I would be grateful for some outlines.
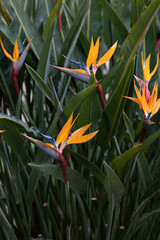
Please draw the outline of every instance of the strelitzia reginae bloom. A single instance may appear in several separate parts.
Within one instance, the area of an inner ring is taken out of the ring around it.
[[[159,52],[157,55],[157,61],[155,66],[152,72],[150,72],[150,62],[151,54],[149,54],[149,55],[146,60],[145,62],[143,58],[143,54],[141,55],[142,57],[142,64],[144,79],[147,81],[149,81],[155,73],[157,71],[159,60]]]
[[[72,144],[77,144],[86,142],[90,140],[96,135],[98,131],[93,132],[85,135],[83,135],[88,129],[90,127],[91,123],[84,126],[78,129],[72,133],[70,134],[72,127],[76,120],[78,116],[73,120],[73,113],[72,113],[60,132],[57,137],[56,140],[54,139],[50,136],[45,135],[41,133],[39,133],[49,141],[49,143],[45,143],[36,139],[30,137],[23,134],[22,135],[27,138],[31,141],[39,148],[53,158],[59,162],[61,166],[65,184],[67,181],[66,162],[66,161],[62,154],[63,150],[67,145]]]
[[[13,53],[13,56],[10,54],[8,52],[5,48],[1,39],[0,37],[0,43],[3,51],[6,57],[10,59],[13,63],[12,78],[14,87],[16,91],[17,95],[19,95],[19,88],[17,80],[17,76],[22,66],[25,59],[31,43],[33,39],[33,38],[31,39],[26,47],[23,52],[22,52],[22,51],[23,47],[23,44],[22,46],[19,50],[18,45],[18,43],[16,39],[15,41]],[[21,52],[23,53],[21,54]],[[20,57],[20,53],[21,55]]]
[[[160,107],[160,99],[157,100],[158,90],[158,86],[156,82],[155,83],[151,94],[149,99],[146,99],[146,94],[145,96],[146,89],[145,91],[146,86],[144,84],[143,91],[141,85],[139,90],[138,88],[137,88],[134,81],[134,86],[137,97],[138,98],[130,97],[125,97],[137,103],[142,111],[145,119],[149,120],[154,114],[156,114]]]
[[[51,66],[73,77],[86,83],[88,83],[91,72],[93,72],[95,78],[95,82],[97,82],[96,75],[97,70],[99,67],[100,66],[106,62],[111,58],[115,51],[117,46],[117,42],[113,44],[113,46],[97,61],[98,56],[99,52],[99,43],[100,39],[99,37],[94,45],[93,38],[92,37],[90,47],[86,63],[86,66],[85,64],[80,62],[76,62],[68,58],[67,59],[80,67],[80,69],[70,69],[61,67],[53,66]],[[103,94],[102,86],[100,84],[97,88],[97,91],[101,105],[104,110],[105,107],[105,102]]]
[[[71,69],[54,66],[51,66],[58,69],[68,74],[69,75],[74,77],[78,79],[87,83],[88,83],[89,77],[91,75],[91,71],[90,69],[92,65],[92,71],[94,74],[95,75],[99,66],[103,65],[106,62],[111,58],[115,51],[117,46],[117,42],[113,44],[113,46],[97,61],[98,56],[99,52],[99,43],[100,39],[99,37],[94,45],[93,38],[92,37],[90,47],[86,63],[86,65],[83,63],[74,61],[68,58],[67,59],[81,68],[79,69]]]
[[[142,91],[144,86],[145,86],[145,94],[147,102],[149,102],[150,96],[150,91],[148,89],[148,85],[150,80],[157,70],[159,61],[159,52],[157,55],[157,61],[155,66],[152,72],[150,72],[150,61],[151,55],[150,53],[146,60],[147,61],[144,61],[143,56],[143,54],[141,55],[142,59],[142,67],[143,71],[144,81],[143,81],[137,77],[135,75],[135,78],[139,85],[141,85]]]

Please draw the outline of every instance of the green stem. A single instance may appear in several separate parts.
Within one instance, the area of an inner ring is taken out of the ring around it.
[[[99,99],[103,110],[106,106],[106,105],[103,94],[103,90],[101,85],[99,85],[98,84],[97,91],[99,98]],[[98,81],[95,76],[95,82],[99,82]]]
[[[22,29],[22,25],[21,24],[18,32],[18,37],[20,38],[21,33]],[[27,5],[27,0],[25,0],[24,7],[23,9],[25,13]]]
[[[54,37],[52,37],[52,41],[54,56],[56,66],[58,64],[58,60],[56,50],[55,42]],[[49,17],[49,13],[50,14],[47,0],[45,0],[45,2],[47,13],[48,18]]]
[[[67,211],[67,225],[66,229],[67,235],[67,240],[71,240],[71,214],[70,199],[69,184],[68,180],[66,184],[65,183],[66,197]]]
[[[8,87],[5,79],[2,71],[0,67],[0,74],[4,85],[8,95],[12,108],[15,113],[15,108],[11,95]]]
[[[110,212],[110,216],[108,226],[108,233],[106,237],[106,240],[110,240],[111,238],[111,234],[112,226],[113,218],[114,204],[114,194],[111,194],[111,203]]]
[[[88,11],[87,25],[87,37],[89,40],[90,32],[90,8]]]

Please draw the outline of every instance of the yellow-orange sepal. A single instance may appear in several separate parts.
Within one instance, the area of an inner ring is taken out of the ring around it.
[[[88,141],[94,137],[97,133],[98,131],[82,136],[88,129],[90,127],[91,123],[89,124],[88,124],[82,127],[71,134],[71,137],[70,135],[67,143],[70,144],[76,143],[75,144],[79,143],[83,143]]]
[[[65,124],[62,129],[58,135],[56,140],[56,144],[58,145],[63,142],[66,142],[72,127],[74,123],[78,116],[77,114],[77,116],[72,123],[73,117],[73,113],[72,113],[68,120]]]
[[[157,100],[158,90],[158,86],[156,82],[155,83],[153,88],[152,93],[150,97],[148,102],[147,103],[145,92],[146,85],[144,85],[142,93],[141,92],[141,86],[140,89],[138,89],[135,84],[135,81],[134,84],[135,90],[137,97],[138,98],[129,97],[125,97],[137,103],[142,111],[144,115],[145,119],[150,119],[153,115],[157,113],[160,107],[160,99]]]
[[[115,42],[111,48],[105,53],[107,54],[103,54],[105,55],[101,58],[99,60],[97,64],[98,67],[105,63],[106,62],[111,58],[115,51],[117,46],[117,42]]]
[[[1,39],[0,37],[0,43],[3,51],[6,57],[8,57],[11,61],[15,62],[18,61],[19,57],[18,47],[18,43],[17,40],[15,41],[13,53],[13,57],[7,52],[5,48]]]
[[[157,55],[157,61],[155,66],[152,72],[150,72],[150,61],[151,55],[150,53],[146,60],[144,63],[143,54],[141,55],[142,57],[142,67],[143,71],[144,79],[148,81],[150,80],[157,70],[159,62],[159,52]]]

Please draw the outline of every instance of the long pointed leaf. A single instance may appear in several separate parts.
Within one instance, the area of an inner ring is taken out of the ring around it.
[[[67,177],[68,175],[69,184],[72,190],[79,193],[80,194],[82,194],[84,191],[86,183],[83,177],[75,170],[68,167],[67,168]],[[40,171],[50,175],[64,182],[64,180],[62,174],[61,167],[57,165],[45,164],[41,164],[29,163],[29,166]]]
[[[95,90],[100,83],[100,81],[98,82],[94,84],[93,84],[87,88],[78,93],[77,95],[73,97],[70,101],[64,108],[64,112],[65,116],[69,117],[73,111],[74,112],[77,109],[78,105],[79,107],[81,103]]]
[[[54,106],[54,103],[53,96],[52,92],[42,78],[38,75],[36,71],[34,71],[34,69],[30,67],[30,66],[26,64],[27,69],[31,75],[33,79],[46,97],[51,101]]]
[[[17,16],[24,31],[29,42],[32,37],[34,38],[31,45],[34,52],[38,59],[39,59],[41,51],[42,51],[43,46],[43,42],[40,36],[36,30],[34,26],[31,22],[28,15],[24,11],[21,6],[19,2],[16,0],[9,0],[11,5],[13,8],[15,12],[16,16]]]

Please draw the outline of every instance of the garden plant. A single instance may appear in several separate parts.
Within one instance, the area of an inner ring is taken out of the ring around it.
[[[23,0],[0,0],[0,162],[0,239],[7,240],[29,240],[33,239],[60,240],[160,240],[160,119],[159,115],[160,103],[159,55],[160,47],[160,0]]]

